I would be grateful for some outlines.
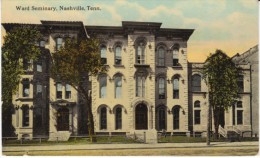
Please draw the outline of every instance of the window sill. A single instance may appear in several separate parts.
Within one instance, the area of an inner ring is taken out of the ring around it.
[[[158,66],[158,65],[155,67],[160,68],[166,68],[166,66]]]
[[[183,67],[180,65],[176,66],[172,66],[172,68],[177,69],[181,69]]]
[[[148,64],[134,64],[135,67],[150,67],[150,65]]]
[[[112,65],[115,67],[122,68],[126,67],[123,65]]]

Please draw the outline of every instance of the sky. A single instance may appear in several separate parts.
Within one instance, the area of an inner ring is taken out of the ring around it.
[[[1,19],[1,23],[31,23],[38,24],[42,20],[77,21],[81,21],[86,25],[121,26],[121,21],[133,21],[156,22],[162,22],[162,28],[172,28],[195,29],[188,42],[188,61],[193,62],[204,62],[210,53],[214,53],[216,49],[220,49],[232,56],[238,53],[243,53],[258,43],[258,0],[130,0],[62,0],[2,0]],[[67,7],[84,6],[98,7],[102,10],[68,11],[35,11],[31,10],[27,11],[22,11],[16,10],[17,6],[32,7],[58,7],[63,6]],[[2,36],[6,35],[2,26]]]

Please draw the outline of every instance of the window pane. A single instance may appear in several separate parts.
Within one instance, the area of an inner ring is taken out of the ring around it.
[[[119,76],[115,78],[115,88],[116,86],[115,93],[116,93],[115,97],[117,98],[121,98],[121,94],[122,92],[121,91],[122,87],[121,89],[122,85],[122,81],[121,76],[120,78]]]
[[[195,107],[200,107],[200,101],[195,101],[194,106]]]
[[[179,53],[177,49],[174,49],[173,52],[173,59],[178,59],[178,53]]]
[[[175,108],[173,108],[173,129],[179,129],[179,108],[177,107]]]
[[[159,78],[159,99],[164,99],[165,97],[165,79],[163,78]]]
[[[237,103],[237,107],[240,108],[244,107],[242,105],[242,101],[238,101]]]
[[[42,91],[42,85],[41,84],[37,84],[37,93],[41,93]]]
[[[121,47],[116,47],[115,61],[116,66],[117,65],[121,65]]]
[[[159,53],[158,57],[159,55],[158,60],[158,65],[160,66],[164,66],[165,56],[165,50],[163,48],[159,48]]]
[[[101,76],[100,79],[100,98],[105,98],[106,96],[106,91],[107,81],[107,77],[105,76]]]
[[[45,41],[40,41],[40,47],[45,47]]]
[[[201,76],[199,75],[193,75],[192,78],[192,91],[201,91]]]
[[[28,78],[27,80],[26,78],[23,82],[23,97],[29,97],[30,85]]]
[[[179,90],[179,78],[174,78],[173,82],[173,86],[174,90]]]
[[[71,85],[67,84],[66,83],[65,89],[66,93],[65,94],[65,98],[67,99],[71,98]]]
[[[24,105],[22,108],[23,120],[22,119],[23,125],[23,127],[25,127],[29,126],[29,109],[28,105]]]
[[[62,84],[61,83],[57,83],[56,86],[56,98],[61,99],[62,97]]]
[[[104,108],[101,108],[101,129],[107,129],[107,112],[106,107],[102,107]]]
[[[122,109],[121,108],[117,108],[116,111],[116,129],[122,129]]]
[[[61,48],[60,47],[62,46],[62,43],[63,39],[61,38],[57,38],[56,41],[56,48],[57,50]]]
[[[42,64],[41,63],[37,63],[37,72],[42,72]]]
[[[239,92],[244,92],[244,79],[243,75],[239,75],[237,83],[238,84]]]

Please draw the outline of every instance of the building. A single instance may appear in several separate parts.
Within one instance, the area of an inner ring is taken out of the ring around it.
[[[146,132],[146,142],[156,142],[157,132],[164,130],[172,134],[184,134],[188,136],[198,133],[205,137],[207,121],[208,99],[208,89],[201,77],[200,71],[204,63],[190,63],[187,59],[188,40],[194,30],[188,29],[161,28],[161,23],[149,22],[139,22],[123,21],[121,26],[84,26],[82,22],[41,21],[37,26],[45,36],[39,43],[44,55],[42,60],[32,62],[24,61],[25,65],[33,65],[32,69],[28,69],[28,74],[24,75],[19,86],[19,92],[14,97],[13,101],[16,110],[13,116],[13,122],[18,138],[42,135],[48,135],[50,140],[66,140],[72,135],[87,134],[86,117],[86,110],[82,101],[76,90],[66,83],[55,82],[48,74],[51,55],[63,44],[65,38],[77,38],[81,36],[97,37],[101,40],[100,49],[101,60],[108,69],[108,73],[98,75],[86,80],[86,84],[91,85],[92,97],[92,111],[94,116],[95,132],[105,134],[111,134],[122,133],[139,136]],[[258,108],[258,97],[252,97],[252,92],[257,90],[252,88],[252,84],[257,84],[258,68],[258,62],[250,63],[243,63],[241,57],[237,56],[233,58],[243,69],[243,74],[240,78],[241,98],[234,106],[227,111],[222,111],[221,120],[221,130],[223,135],[228,131],[234,131],[240,134],[253,131],[258,135],[258,122],[254,121],[258,119],[258,111],[254,110]],[[2,24],[7,31],[22,24]],[[256,45],[252,54],[258,55],[258,49]],[[240,55],[248,59],[250,55]]]

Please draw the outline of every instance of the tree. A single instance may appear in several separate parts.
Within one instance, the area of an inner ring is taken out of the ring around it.
[[[228,108],[232,106],[238,97],[238,93],[239,89],[238,86],[237,81],[239,74],[239,68],[233,63],[231,58],[226,55],[225,53],[220,50],[215,50],[217,51],[213,54],[209,54],[211,55],[207,58],[202,71],[203,77],[209,89],[209,103],[212,108],[213,112],[214,122],[215,134],[215,138],[218,138],[218,132],[220,121],[219,123],[221,109],[222,110],[228,110]]]
[[[2,106],[2,117],[3,129],[4,129],[3,133],[8,133],[11,125],[12,96],[17,90],[21,77],[25,72],[23,68],[23,60],[35,60],[39,56],[41,52],[39,48],[36,44],[41,38],[41,33],[34,27],[23,25],[25,26],[14,28],[8,32],[4,38],[4,43],[2,49]]]
[[[72,86],[85,101],[86,105],[87,114],[88,120],[88,131],[90,138],[91,142],[96,141],[94,134],[94,124],[92,111],[91,96],[89,92],[88,84],[84,84],[90,76],[94,76],[101,72],[104,72],[105,70],[104,66],[101,63],[99,51],[99,41],[96,39],[86,39],[88,40],[83,39],[78,41],[69,39],[67,39],[63,48],[62,46],[58,51],[53,54],[52,58],[51,73],[51,77],[56,81],[66,82]]]

